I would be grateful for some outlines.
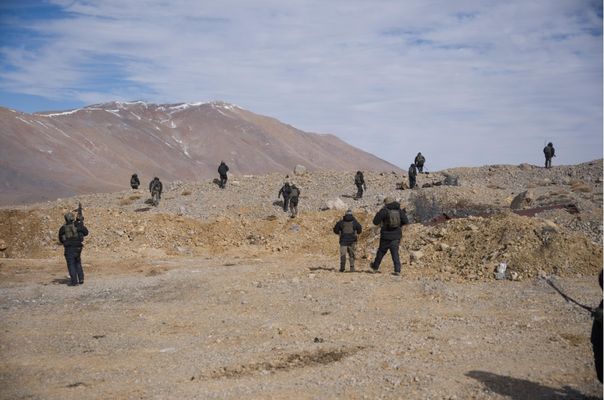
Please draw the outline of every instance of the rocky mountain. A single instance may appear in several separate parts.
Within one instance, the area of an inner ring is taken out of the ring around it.
[[[111,102],[63,112],[49,112],[29,114],[0,107],[0,177],[2,181],[0,204],[31,202],[84,193],[114,191],[127,187],[130,175],[137,171],[144,186],[155,175],[166,181],[180,180],[195,181],[214,176],[219,162],[223,160],[229,165],[233,174],[262,174],[272,172],[291,172],[296,164],[302,164],[310,170],[346,170],[401,171],[398,167],[350,145],[332,135],[304,132],[270,117],[259,115],[234,105],[221,102],[158,105],[139,102]]]

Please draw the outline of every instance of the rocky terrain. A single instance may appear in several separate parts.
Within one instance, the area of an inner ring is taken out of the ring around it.
[[[406,176],[389,172],[364,172],[368,188],[363,199],[354,200],[353,171],[308,171],[287,177],[302,189],[298,218],[291,218],[281,210],[277,194],[286,174],[231,175],[224,191],[211,181],[166,182],[159,207],[148,205],[149,192],[138,190],[86,195],[49,202],[1,208],[0,251],[0,316],[4,324],[0,340],[0,398],[259,398],[564,399],[601,398],[602,387],[595,377],[589,340],[590,316],[559,297],[541,278],[548,276],[572,296],[585,304],[596,305],[602,297],[596,278],[602,267],[602,159],[588,163],[546,169],[529,165],[495,165],[478,168],[457,168],[418,176],[419,189],[405,189]],[[369,274],[368,264],[378,246],[379,230],[370,223],[386,195],[399,199],[413,223],[405,228],[401,249],[403,276],[391,276],[392,264],[387,255],[378,274]],[[87,284],[75,288],[64,286],[66,270],[56,235],[65,211],[74,209],[81,200],[89,233],[83,255]],[[357,273],[338,273],[338,241],[331,229],[349,206],[365,228],[359,240]],[[494,271],[504,261],[508,279],[496,281]]]
[[[0,194],[0,205],[50,200],[79,193],[116,192],[134,172],[147,181],[156,176],[168,181],[178,179],[195,181],[215,175],[221,160],[225,161],[235,174],[254,174],[278,171],[287,172],[302,162],[309,170],[325,169],[346,170],[357,168],[376,170],[399,171],[398,167],[350,145],[333,135],[304,132],[270,117],[259,115],[232,104],[221,102],[167,104],[159,105],[139,101],[135,102],[110,102],[67,111],[28,114],[0,107],[0,176],[2,183]]]

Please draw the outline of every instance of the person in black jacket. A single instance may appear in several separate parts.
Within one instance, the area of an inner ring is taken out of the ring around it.
[[[136,173],[131,176],[130,183],[132,189],[138,189],[138,188],[140,185],[140,181]]]
[[[156,207],[159,203],[160,198],[161,200],[161,196],[163,189],[163,185],[157,176],[151,181],[150,185],[150,189],[152,201],[152,204]]]
[[[373,225],[381,225],[380,238],[379,247],[374,261],[370,263],[370,267],[374,272],[378,271],[382,259],[388,250],[390,251],[394,266],[394,275],[400,275],[401,270],[401,266],[399,254],[399,247],[402,236],[402,226],[409,224],[405,209],[400,209],[400,204],[390,197],[386,197],[384,201],[384,207],[377,212],[373,220]]]
[[[229,171],[229,167],[226,165],[224,161],[221,161],[221,162],[218,168],[218,172],[220,177],[220,181],[219,186],[220,188],[224,189],[228,178],[227,173]]]
[[[603,319],[602,315],[603,306],[603,302],[601,301],[597,309],[593,313],[593,322],[591,334],[591,340],[594,356],[595,368],[598,379],[602,384],[603,380]],[[599,275],[599,282],[601,289],[603,286],[603,272],[601,271]]]
[[[333,228],[334,233],[341,235],[339,239],[340,251],[340,272],[345,272],[346,256],[348,254],[351,272],[355,272],[355,250],[357,239],[357,235],[362,232],[362,227],[358,221],[354,218],[352,210],[348,209],[343,218]]]
[[[423,168],[425,161],[425,157],[419,152],[416,156],[414,162],[417,168],[418,172],[419,173],[423,173]]]
[[[356,200],[362,198],[363,194],[363,189],[367,190],[366,189],[366,185],[364,179],[363,173],[361,171],[357,171],[355,177],[354,181],[357,188]]]
[[[545,168],[551,168],[551,159],[556,156],[555,155],[555,150],[552,143],[551,142],[547,144],[547,145],[543,150],[545,157]]]
[[[285,181],[284,185],[280,188],[278,195],[279,199],[282,195],[283,197],[283,211],[286,212],[288,211],[289,202],[291,193],[291,187],[288,181]]]
[[[88,235],[88,230],[84,225],[82,216],[80,219],[75,220],[73,213],[69,212],[64,215],[65,223],[59,230],[58,236],[60,242],[64,247],[64,253],[70,277],[70,286],[76,286],[84,283],[84,274],[81,262],[81,253],[83,246],[84,237]]]
[[[295,218],[297,216],[298,212],[298,205],[300,193],[301,193],[299,188],[297,187],[295,183],[292,183],[290,190],[290,196],[289,198],[291,214],[291,218]]]
[[[415,164],[411,164],[408,171],[409,181],[409,188],[412,189],[416,186],[416,182],[417,170]]]

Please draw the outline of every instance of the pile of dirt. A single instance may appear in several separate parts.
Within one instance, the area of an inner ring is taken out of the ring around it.
[[[282,214],[263,219],[254,219],[244,216],[228,215],[207,221],[176,215],[139,213],[108,209],[89,209],[86,224],[91,233],[86,240],[86,253],[92,257],[124,259],[142,257],[237,255],[241,257],[257,257],[269,254],[281,254],[293,257],[314,255],[332,257],[337,264],[338,238],[331,229],[342,215],[341,211],[311,212],[293,220]],[[400,257],[413,273],[424,276],[438,276],[444,279],[476,280],[493,278],[493,272],[499,263],[506,262],[510,271],[518,272],[520,280],[546,272],[566,276],[596,274],[601,267],[602,247],[590,241],[586,236],[560,226],[549,220],[519,216],[512,213],[504,213],[488,218],[475,217],[455,219],[433,226],[413,224],[405,228]],[[23,211],[2,209],[0,216],[6,222],[0,229],[0,236],[5,243],[5,256],[16,258],[47,258],[60,256],[63,250],[56,238],[61,209]],[[371,224],[372,214],[359,210],[354,214],[365,229],[359,239],[357,255],[361,269],[374,255],[379,243],[379,228]],[[389,268],[390,259],[384,263],[384,268]]]

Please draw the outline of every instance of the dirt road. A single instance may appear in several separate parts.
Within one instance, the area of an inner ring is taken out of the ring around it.
[[[392,265],[383,263],[380,274],[336,272],[337,259],[271,257],[250,259],[237,257],[138,259],[116,262],[100,259],[85,259],[86,284],[79,287],[66,287],[64,260],[58,258],[38,260],[0,260],[0,397],[4,399],[264,399],[268,398],[311,399],[566,399],[601,398],[602,387],[596,379],[589,339],[591,320],[587,314],[567,304],[541,280],[472,282],[449,282],[423,277],[418,267],[404,266],[402,278],[390,275]],[[593,305],[601,296],[596,278],[591,276],[559,279],[560,285],[580,301]]]

